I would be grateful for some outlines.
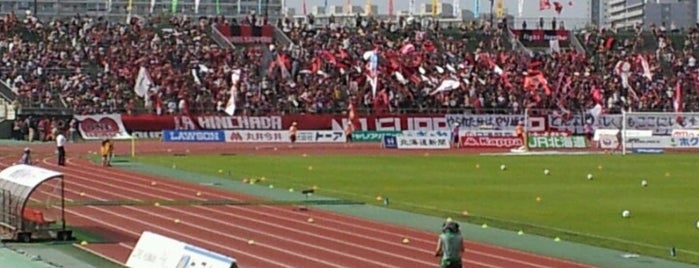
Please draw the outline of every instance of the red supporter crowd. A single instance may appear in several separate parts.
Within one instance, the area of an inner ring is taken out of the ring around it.
[[[0,48],[3,52],[0,79],[19,95],[19,107],[67,107],[81,114],[108,113],[206,114],[223,113],[226,108],[235,107],[235,114],[250,115],[312,113],[344,113],[352,103],[359,111],[370,113],[437,113],[482,112],[521,113],[525,108],[546,109],[564,114],[598,108],[610,113],[618,112],[624,107],[636,111],[695,111],[699,108],[697,98],[697,68],[695,52],[699,39],[696,31],[684,31],[682,43],[677,45],[665,28],[650,26],[620,38],[617,33],[603,30],[583,31],[577,35],[586,52],[565,49],[554,53],[528,53],[512,45],[506,29],[499,25],[468,23],[453,27],[425,26],[404,21],[389,23],[360,17],[350,25],[333,22],[323,27],[296,24],[287,20],[278,22],[277,27],[286,33],[294,44],[279,43],[233,49],[220,47],[212,37],[211,26],[239,23],[260,24],[259,17],[237,22],[223,18],[133,18],[130,24],[110,22],[98,18],[81,16],[48,22],[11,14],[4,17],[0,26]],[[144,98],[135,93],[136,80],[142,66],[152,82]]]

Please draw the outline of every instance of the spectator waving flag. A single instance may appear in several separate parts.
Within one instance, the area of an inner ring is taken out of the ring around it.
[[[241,72],[240,68],[235,70],[234,69],[231,75],[231,81],[230,96],[224,111],[229,115],[232,116],[234,115],[236,108],[236,97],[238,85],[238,84],[240,80]]]
[[[539,9],[541,11],[547,10],[551,8],[551,5],[549,0],[540,0]]]
[[[368,51],[364,53],[364,59],[369,61],[369,83],[371,84],[372,88],[372,96],[376,97],[376,94],[378,86],[378,54],[377,56],[378,51],[376,50],[371,50],[373,51]]]
[[[149,93],[151,89],[154,85],[146,68],[141,66],[135,82],[134,89],[135,94],[140,97],[144,98],[145,106],[150,107],[150,98]]]
[[[674,90],[673,99],[673,105],[676,115],[676,121],[679,123],[683,122],[682,121],[682,112],[683,108],[682,95],[681,84],[681,80],[678,80]]]

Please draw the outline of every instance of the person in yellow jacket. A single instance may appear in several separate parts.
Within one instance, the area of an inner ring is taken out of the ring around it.
[[[102,163],[104,167],[109,167],[111,166],[111,162],[112,160],[114,147],[112,142],[110,139],[106,139],[102,142],[100,150],[102,158]]]

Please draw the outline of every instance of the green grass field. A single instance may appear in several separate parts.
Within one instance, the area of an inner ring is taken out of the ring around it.
[[[699,173],[696,168],[699,155],[654,155],[618,156],[604,155],[570,156],[315,156],[213,156],[157,156],[141,157],[140,161],[169,167],[176,162],[178,169],[237,179],[266,177],[264,184],[273,184],[277,187],[318,187],[318,193],[322,195],[381,204],[376,196],[389,197],[391,207],[444,217],[454,217],[460,220],[548,236],[647,255],[669,258],[669,249],[674,246],[678,253],[676,260],[699,264],[699,229],[696,225],[699,220]],[[621,213],[624,209],[631,212],[631,218],[622,218]],[[648,187],[640,186],[643,179],[648,181]],[[508,167],[504,172],[500,170],[501,163]],[[543,169],[550,169],[550,175],[544,175]],[[593,174],[593,180],[587,180],[587,174]],[[469,216],[463,216],[462,211],[468,211]]]

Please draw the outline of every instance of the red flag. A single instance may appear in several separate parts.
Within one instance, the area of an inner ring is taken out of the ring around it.
[[[613,37],[609,36],[605,41],[604,46],[606,50],[611,50],[615,41]]]
[[[539,9],[540,11],[547,10],[551,8],[551,4],[550,4],[549,0],[540,0]]]
[[[560,14],[563,8],[563,6],[560,2],[556,1],[554,3],[554,10],[559,14]]]

